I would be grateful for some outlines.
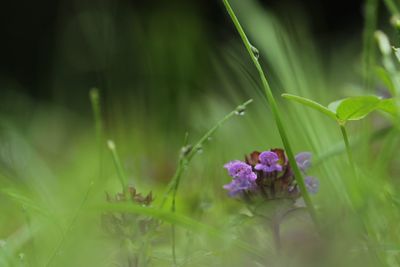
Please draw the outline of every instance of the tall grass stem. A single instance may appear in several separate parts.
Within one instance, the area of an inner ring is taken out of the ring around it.
[[[112,155],[113,160],[117,173],[120,183],[121,183],[122,191],[125,192],[127,187],[127,178],[118,155],[114,141],[110,140],[108,140],[107,143],[107,145]]]
[[[99,90],[96,88],[92,88],[90,91],[89,96],[92,108],[93,115],[94,119],[95,127],[96,140],[98,152],[98,176],[100,180],[102,176],[102,171],[103,149],[103,144],[104,146],[103,140],[104,136],[103,133],[103,129],[102,116],[100,97]]]

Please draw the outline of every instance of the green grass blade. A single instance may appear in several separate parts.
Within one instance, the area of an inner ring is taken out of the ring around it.
[[[112,155],[114,163],[115,166],[117,171],[118,177],[120,181],[123,193],[124,192],[125,192],[127,188],[127,178],[118,155],[115,144],[112,140],[108,140],[107,143],[107,145]]]
[[[310,99],[298,96],[291,94],[282,94],[282,97],[289,100],[296,102],[311,108],[320,112],[326,115],[335,120],[336,120],[336,114],[332,111],[324,106]]]

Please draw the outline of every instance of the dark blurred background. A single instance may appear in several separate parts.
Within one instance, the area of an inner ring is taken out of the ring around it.
[[[181,41],[177,48],[190,50],[181,52],[192,54],[189,59],[198,62],[196,72],[206,76],[208,63],[203,56],[210,49],[231,38],[233,30],[223,8],[221,1],[211,0],[137,1],[133,0],[105,1],[84,1],[46,0],[38,1],[21,0],[4,2],[0,11],[1,46],[0,53],[0,78],[4,89],[11,84],[34,98],[52,100],[65,97],[66,92],[79,91],[81,86],[90,86],[107,87],[107,80],[103,73],[113,69],[117,72],[127,72],[131,68],[131,73],[125,76],[153,75],[154,79],[163,76],[164,69],[159,66],[150,67],[145,63],[146,59],[142,57],[137,61],[137,53],[142,55],[151,51],[138,51],[147,46],[160,52],[168,64],[181,64],[184,70],[185,62],[174,59],[173,41]],[[343,35],[361,32],[363,21],[362,11],[364,2],[357,0],[350,1],[288,0],[261,0],[261,4],[284,16],[287,9],[299,9],[307,16],[312,32],[319,43],[327,44]],[[188,77],[168,77],[172,79],[189,79],[185,85],[195,90],[199,88]],[[116,70],[113,65],[117,57],[121,69]],[[143,64],[153,70],[149,71],[139,69]],[[144,37],[139,39],[130,39],[129,34]],[[148,90],[140,85],[131,90]],[[104,41],[95,44],[90,38]],[[125,90],[128,88],[118,88],[114,86],[113,90]],[[199,32],[193,32],[192,28],[197,28]],[[130,24],[133,29],[126,29]]]

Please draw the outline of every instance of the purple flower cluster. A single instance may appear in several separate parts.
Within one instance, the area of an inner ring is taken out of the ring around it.
[[[232,182],[228,184],[223,186],[223,188],[229,191],[229,195],[234,196],[244,191],[249,190],[254,190],[256,187],[256,183],[257,175],[253,171],[251,166],[243,162],[238,160],[232,161],[223,166],[228,170],[229,175],[233,178]]]
[[[249,195],[260,194],[268,199],[282,197],[286,197],[295,198],[300,196],[300,192],[296,183],[292,170],[283,149],[272,149],[261,153],[256,151],[246,156],[245,162],[237,160],[228,163],[224,165],[232,179],[230,183],[223,186],[228,192],[230,196],[236,196],[245,194]],[[307,152],[303,152],[296,155],[296,162],[301,171],[305,174],[311,165],[311,153]],[[307,176],[305,180],[306,187],[309,192],[313,194],[317,192],[319,188],[319,182],[315,177]]]

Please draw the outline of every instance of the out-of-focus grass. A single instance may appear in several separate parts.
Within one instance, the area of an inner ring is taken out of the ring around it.
[[[155,19],[149,39],[154,41],[141,45],[149,50],[134,49],[144,62],[149,55],[152,63],[142,81],[137,76],[130,85],[148,88],[138,94],[128,90],[122,95],[113,95],[112,87],[127,87],[125,71],[131,66],[136,74],[142,73],[132,61],[121,70],[116,59],[100,91],[104,127],[102,149],[98,149],[94,121],[90,115],[49,103],[37,103],[23,96],[13,94],[5,95],[0,124],[0,239],[0,266],[129,266],[127,251],[145,253],[153,266],[172,266],[170,223],[176,223],[176,250],[178,266],[398,266],[400,260],[398,176],[398,155],[399,141],[398,128],[374,138],[369,137],[383,127],[390,127],[390,120],[376,114],[350,127],[350,139],[355,142],[353,151],[362,180],[358,183],[353,179],[338,128],[318,113],[282,100],[279,104],[295,151],[311,151],[317,164],[310,171],[321,180],[320,192],[313,198],[324,232],[323,236],[316,238],[316,230],[304,212],[295,213],[282,224],[283,252],[276,254],[267,222],[250,216],[243,203],[227,197],[221,186],[229,181],[222,165],[232,159],[242,159],[244,153],[282,146],[270,112],[264,107],[257,76],[236,39],[209,53],[215,56],[207,62],[216,73],[212,78],[197,77],[195,66],[189,62],[197,45],[207,47],[207,42],[194,17],[182,17],[188,30],[174,38],[162,35],[162,17]],[[329,67],[322,49],[317,50],[310,35],[300,22],[290,28],[282,26],[281,20],[252,1],[233,1],[233,5],[251,39],[260,52],[260,61],[272,79],[272,87],[276,96],[284,92],[292,93],[315,99],[325,104],[346,95],[349,82],[363,93],[361,78],[346,80],[350,72],[355,78],[362,71],[361,62],[356,58],[341,58],[340,65]],[[107,204],[105,192],[113,194],[121,191],[117,172],[105,142],[107,138],[113,139],[129,182],[144,194],[151,191],[155,197],[153,208],[115,205],[114,209],[155,217],[163,222],[151,236],[149,247],[143,252],[144,240],[128,243],[106,235],[100,216],[113,207]],[[176,213],[169,213],[169,207],[162,210],[156,208],[177,164],[186,129],[189,133],[189,143],[193,143],[235,106],[249,97],[255,100],[243,116],[234,117],[216,132],[186,170],[177,193]],[[103,62],[102,47],[97,47],[92,24],[85,21],[92,13],[84,13],[79,21],[86,27],[86,38],[93,38],[89,51],[93,51],[95,62]],[[82,82],[83,92],[60,95],[58,102],[76,98],[90,109],[88,93],[90,86]],[[195,86],[205,90],[202,94],[185,90],[189,84],[186,79],[197,82]],[[157,46],[160,39],[169,41],[175,49],[167,50]],[[69,87],[66,78],[57,80],[56,85]],[[124,29],[136,36],[142,35],[133,27]],[[163,86],[181,88],[172,94]],[[108,21],[108,15],[99,13],[96,18]],[[172,57],[175,64],[169,65],[168,57]],[[334,75],[325,73],[326,69],[333,70]],[[361,49],[351,52],[361,54]],[[223,88],[215,93],[213,88]],[[188,64],[194,69],[185,69]],[[68,45],[65,38],[62,45]]]

